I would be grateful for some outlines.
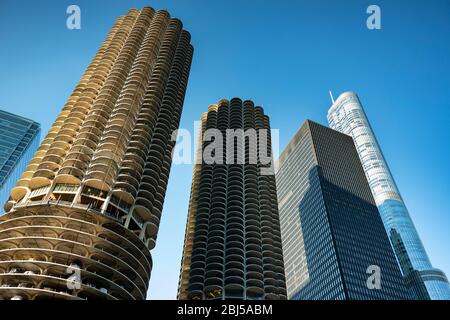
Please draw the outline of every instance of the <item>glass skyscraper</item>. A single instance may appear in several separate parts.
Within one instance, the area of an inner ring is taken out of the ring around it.
[[[386,231],[389,236],[409,290],[413,293],[416,299],[450,299],[450,286],[444,273],[437,269],[433,268],[394,180],[358,97],[354,92],[346,92],[340,95],[328,112],[328,120],[331,128],[351,136],[354,141],[375,201],[381,215]]]
[[[36,122],[8,112],[0,110],[0,214],[3,214],[3,206],[9,198],[10,192],[33,156],[39,145],[40,133],[40,125]]]
[[[401,273],[365,176],[352,139],[348,136],[310,121],[306,121],[299,130],[280,156],[276,176],[288,298],[295,300],[390,300],[409,299],[410,297],[405,287]],[[379,276],[379,286],[374,284],[375,276]]]

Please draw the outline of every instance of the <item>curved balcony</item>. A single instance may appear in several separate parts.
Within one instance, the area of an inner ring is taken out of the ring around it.
[[[10,195],[13,201],[19,201],[24,198],[27,193],[28,193],[29,189],[28,187],[20,186],[16,186],[11,190],[11,194]]]
[[[46,186],[51,185],[52,180],[50,178],[54,176],[54,174],[53,172],[49,172],[45,174],[49,175],[46,177],[34,177],[31,179],[30,180],[28,184],[30,189],[37,189]]]

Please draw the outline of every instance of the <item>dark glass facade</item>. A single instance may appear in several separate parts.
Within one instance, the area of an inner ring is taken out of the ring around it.
[[[307,120],[298,132],[281,156],[276,177],[277,181],[279,203],[288,294],[290,299],[313,300],[330,300],[339,299],[360,300],[409,299],[408,295],[395,257],[363,170],[351,137]],[[379,270],[380,287],[373,288],[368,284],[373,277],[372,267]]]
[[[250,300],[271,299],[286,299],[286,294],[275,178],[272,170],[272,174],[262,174],[267,167],[261,159],[260,148],[263,144],[271,160],[271,143],[269,119],[261,107],[255,107],[252,101],[245,101],[235,98],[230,100],[222,100],[216,105],[211,105],[202,118],[202,136],[206,136],[210,129],[219,131],[222,137],[226,137],[228,129],[245,130],[254,130],[257,136],[258,146],[251,143],[250,139],[241,144],[235,140],[228,140],[216,149],[215,154],[223,159],[222,163],[208,163],[205,159],[199,164],[195,164],[180,277],[178,298],[183,300],[224,299],[246,299]],[[217,141],[204,141],[199,147],[204,151]],[[249,154],[257,155],[256,163],[251,162]],[[265,137],[261,133],[261,129],[267,130]]]

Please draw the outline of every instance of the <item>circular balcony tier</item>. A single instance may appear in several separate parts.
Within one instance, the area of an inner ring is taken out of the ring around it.
[[[134,233],[107,217],[85,210],[57,205],[40,205],[36,206],[21,207],[0,217],[0,296],[4,299],[64,299],[68,300],[89,299],[101,299],[112,300],[121,299],[136,300],[145,299],[152,265],[151,255],[145,245]]]

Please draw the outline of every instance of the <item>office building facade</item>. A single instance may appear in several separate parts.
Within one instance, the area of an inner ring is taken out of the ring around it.
[[[375,201],[381,215],[386,231],[389,236],[403,274],[409,289],[414,295],[416,299],[424,300],[429,299],[450,299],[450,286],[444,273],[437,269],[433,268],[408,211],[398,189],[360,101],[357,95],[352,92],[346,92],[340,95],[328,112],[328,121],[331,128],[351,136],[354,141]],[[426,290],[422,290],[425,285]]]
[[[245,101],[236,98],[229,100],[221,100],[218,104],[210,106],[207,113],[203,113],[201,135],[204,139],[198,144],[197,155],[193,178],[180,276],[178,299],[185,300],[240,299],[254,300],[285,299],[286,294],[275,179],[273,169],[270,128],[269,119],[261,107],[255,107],[253,101]],[[244,133],[243,139],[230,138],[229,131]],[[219,134],[222,138],[209,139],[210,133]],[[217,158],[210,162],[205,158],[210,154]]]
[[[294,300],[392,300],[409,298],[401,274],[373,198],[351,137],[307,120],[298,131],[279,158],[276,175],[288,297]]]
[[[172,132],[178,128],[193,54],[189,33],[184,30],[180,21],[172,18],[166,11],[156,11],[149,7],[140,10],[132,9],[124,16],[119,17],[17,183],[5,207],[7,213],[0,218],[0,297],[4,299],[133,299],[145,299],[152,267],[151,251],[155,246],[171,163],[171,154],[174,144],[171,138]]]
[[[9,198],[10,192],[31,159],[39,145],[40,133],[40,125],[36,122],[8,112],[0,110],[0,204],[0,214],[3,214],[3,206]]]

